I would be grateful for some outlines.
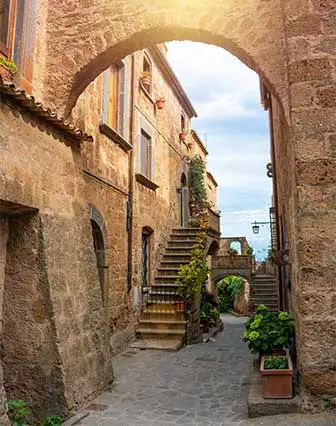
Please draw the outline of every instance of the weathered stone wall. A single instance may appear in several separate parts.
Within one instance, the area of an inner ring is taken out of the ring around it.
[[[335,198],[336,167],[335,150],[336,126],[336,72],[335,63],[336,5],[333,0],[292,1],[285,2],[285,18],[288,53],[288,72],[291,113],[290,143],[295,151],[296,198],[295,209],[291,217],[295,227],[295,246],[290,257],[292,269],[293,305],[298,325],[297,336],[298,357],[303,384],[316,393],[336,393],[335,347],[336,337],[335,248],[334,230],[336,229]]]
[[[2,334],[3,328],[2,324],[3,312],[3,303],[4,281],[5,276],[6,256],[7,251],[8,229],[8,222],[7,218],[0,217],[0,222],[0,320],[0,342],[1,346],[3,345]],[[0,424],[4,424],[7,420],[4,414],[6,410],[6,395],[4,386],[3,373],[2,362],[0,362]]]
[[[2,102],[0,108],[0,133],[2,161],[0,167],[0,199],[38,210],[40,219],[39,249],[43,245],[43,253],[39,260],[30,261],[32,277],[33,293],[29,307],[29,322],[42,331],[35,334],[35,343],[39,346],[43,358],[52,346],[53,357],[59,355],[59,367],[61,371],[63,383],[63,395],[51,397],[51,392],[60,392],[60,386],[45,388],[50,410],[58,410],[64,401],[63,413],[81,403],[105,387],[112,378],[112,373],[107,329],[105,325],[90,224],[89,211],[84,195],[85,184],[82,173],[80,152],[60,135],[54,137],[50,131],[28,114],[22,115]],[[47,362],[48,373],[57,381],[57,369],[53,370]],[[22,238],[26,243],[37,244],[37,240],[27,237],[26,241],[23,233]],[[28,285],[23,276],[23,268],[20,282],[21,286]],[[34,250],[30,255],[38,258],[35,245]],[[14,241],[9,247],[12,254],[15,247]],[[36,230],[31,230],[31,237],[38,235]],[[44,310],[50,297],[49,311]],[[32,343],[32,354],[37,347]],[[48,311],[51,318],[45,320]],[[54,329],[50,335],[52,322]],[[31,398],[27,394],[26,401]]]
[[[42,232],[39,218],[36,213],[15,217],[9,217],[8,224],[9,231],[7,249],[4,286],[3,307],[2,354],[3,378],[8,399],[23,399],[32,411],[35,419],[41,420],[45,415],[61,414],[67,415],[60,355],[56,344],[55,326],[50,298]]]

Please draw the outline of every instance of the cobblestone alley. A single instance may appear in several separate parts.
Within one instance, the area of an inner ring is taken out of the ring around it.
[[[247,398],[251,357],[246,346],[242,343],[243,319],[224,316],[224,331],[212,342],[187,347],[175,353],[156,351],[141,351],[130,349],[115,359],[114,364],[116,377],[111,389],[98,397],[79,415],[87,415],[75,424],[82,426],[138,426],[143,425],[168,426],[175,425],[198,426],[264,425],[288,426],[292,425],[307,426],[336,426],[335,418],[326,416],[279,416],[247,420]],[[76,417],[69,424],[73,424]]]

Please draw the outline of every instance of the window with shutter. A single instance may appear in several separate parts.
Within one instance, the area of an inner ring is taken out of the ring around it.
[[[148,135],[142,128],[141,133],[141,144],[140,142],[141,147],[140,170],[143,175],[150,179],[152,174],[151,172],[152,168],[152,140],[150,135]]]
[[[118,76],[118,127],[118,131],[122,136],[126,136],[125,133],[124,129],[125,121],[125,78],[126,80],[125,71],[125,66],[123,66],[119,69]]]
[[[11,11],[11,1],[9,0],[0,0],[0,52],[7,56],[8,55],[10,36]]]

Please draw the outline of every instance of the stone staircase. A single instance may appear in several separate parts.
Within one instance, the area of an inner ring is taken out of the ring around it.
[[[173,229],[162,257],[159,267],[156,272],[154,282],[150,288],[148,294],[144,296],[145,300],[144,307],[137,331],[137,341],[131,346],[143,349],[154,349],[177,350],[184,345],[186,330],[186,323],[184,309],[176,303],[180,298],[177,291],[179,286],[177,282],[180,266],[189,262],[192,249],[196,242],[196,238],[199,231],[197,228],[180,228],[178,229]]]
[[[252,306],[252,310],[255,311],[256,307],[261,304],[266,305],[270,311],[275,311],[279,309],[278,293],[277,286],[277,280],[275,275],[262,274],[258,274],[253,277],[252,282],[251,302]]]

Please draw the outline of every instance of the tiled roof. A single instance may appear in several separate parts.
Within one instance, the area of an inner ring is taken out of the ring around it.
[[[70,122],[59,116],[49,108],[44,107],[41,103],[35,100],[34,96],[29,95],[23,90],[17,87],[12,83],[2,81],[0,76],[0,95],[3,95],[30,112],[42,120],[48,123],[57,130],[62,132],[71,138],[79,142],[93,142],[93,137],[80,129]]]

